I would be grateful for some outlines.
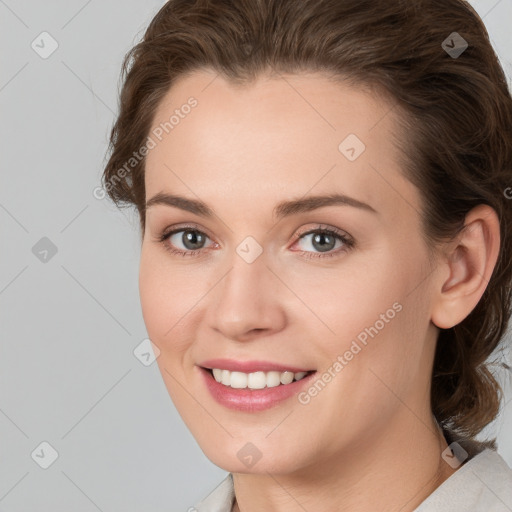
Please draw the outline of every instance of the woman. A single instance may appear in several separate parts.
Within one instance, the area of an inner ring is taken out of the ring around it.
[[[173,403],[208,459],[230,473],[217,488],[191,511],[367,511],[512,510],[512,472],[496,451],[495,439],[480,443],[474,437],[499,413],[501,390],[486,361],[502,341],[511,312],[512,236],[512,97],[482,21],[468,4],[459,0],[301,0],[169,0],[152,20],[143,39],[125,58],[119,115],[111,134],[111,154],[104,172],[104,186],[116,204],[136,206],[141,224],[140,296],[145,325],[157,352],[160,371]]]

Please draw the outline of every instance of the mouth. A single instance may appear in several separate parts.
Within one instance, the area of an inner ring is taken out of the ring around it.
[[[310,384],[317,371],[291,367],[263,362],[240,362],[225,359],[221,360],[207,361],[197,366],[197,370],[201,373],[203,381],[212,398],[223,406],[236,411],[253,413],[276,407],[280,404],[290,399]]]

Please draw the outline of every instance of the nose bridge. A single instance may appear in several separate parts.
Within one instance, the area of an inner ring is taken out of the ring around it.
[[[246,249],[241,243],[231,260],[231,268],[220,288],[221,294],[219,306],[227,307],[234,318],[240,311],[247,306],[251,305],[253,311],[267,300],[266,293],[269,289],[264,285],[267,284],[269,271],[266,265],[266,260],[262,253],[253,260],[251,259],[246,260],[243,255],[239,254],[240,249]],[[250,254],[250,249],[246,254]]]
[[[255,329],[269,329],[273,330],[280,327],[283,321],[284,313],[279,306],[279,296],[275,282],[276,278],[267,267],[267,260],[263,252],[250,240],[245,240],[235,248],[236,252],[231,259],[231,267],[218,286],[215,294],[212,298],[212,327],[222,332],[225,337],[238,338]]]
[[[255,297],[258,291],[259,285],[262,281],[266,281],[269,271],[266,265],[268,264],[268,253],[258,241],[254,237],[249,235],[232,248],[232,252],[228,259],[231,266],[229,273],[226,275],[223,286],[223,296],[231,296],[238,297],[238,299],[244,301],[249,297]]]

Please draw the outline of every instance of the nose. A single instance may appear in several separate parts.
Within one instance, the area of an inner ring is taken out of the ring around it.
[[[286,300],[284,286],[272,271],[267,266],[265,258],[261,255],[253,263],[248,263],[235,254],[232,266],[225,276],[212,291],[209,307],[210,319],[210,327],[218,332],[223,338],[241,341],[249,340],[263,335],[267,336],[284,328],[287,321],[286,310],[282,301]]]

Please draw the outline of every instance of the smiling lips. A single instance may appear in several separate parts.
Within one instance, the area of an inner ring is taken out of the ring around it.
[[[274,406],[279,402],[294,395],[304,384],[315,371],[261,361],[238,362],[233,360],[223,359],[203,361],[199,367],[205,379],[206,385],[214,399],[226,407],[242,411],[254,412]]]

